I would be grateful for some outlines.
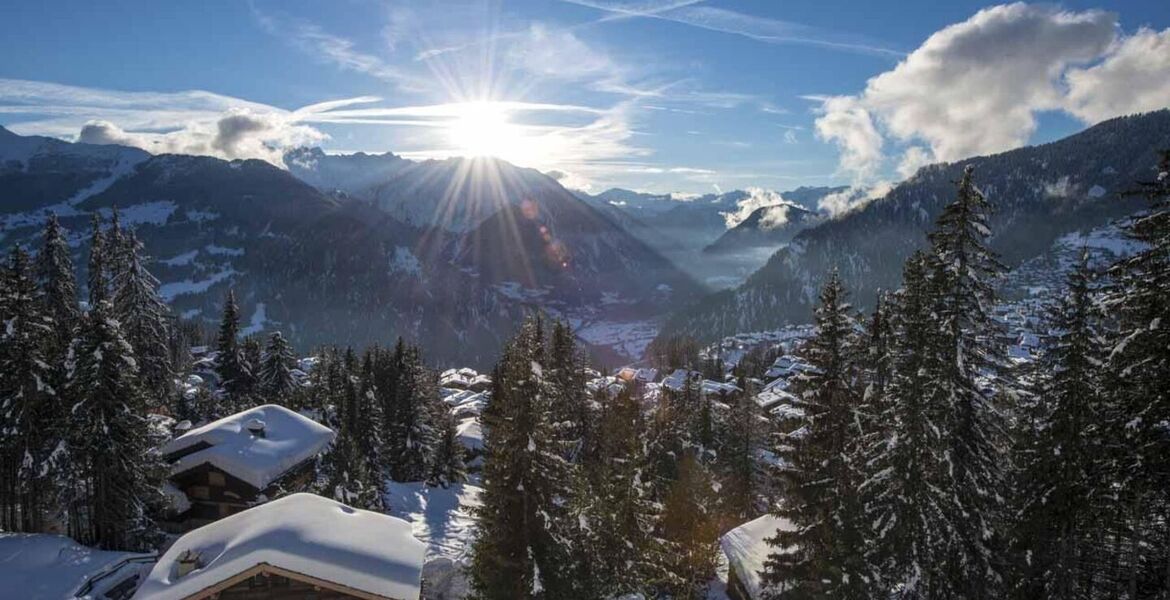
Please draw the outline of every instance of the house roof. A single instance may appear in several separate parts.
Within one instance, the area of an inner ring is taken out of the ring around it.
[[[259,489],[263,489],[289,470],[324,450],[334,437],[332,430],[304,416],[283,407],[269,404],[257,407],[235,414],[194,429],[164,445],[162,455],[182,454],[172,465],[172,474],[178,474],[207,463]],[[264,437],[256,436],[249,429],[249,425],[255,427],[258,423],[263,425]],[[184,449],[192,452],[183,455]]]
[[[796,527],[788,520],[770,515],[765,515],[731,530],[721,538],[720,543],[731,567],[735,569],[738,577],[753,600],[760,600],[762,596],[762,585],[760,573],[769,554],[777,551],[765,541],[774,536],[779,529],[790,531]]]
[[[351,508],[339,502],[310,494],[295,494],[238,513],[185,534],[161,557],[135,596],[155,600],[176,600],[189,598],[262,565],[270,566],[274,571],[300,575],[306,578],[330,583],[377,597],[399,600],[413,600],[419,597],[425,545],[412,536],[412,525],[401,519],[378,513]],[[200,567],[182,577],[178,576],[178,558],[189,550],[198,553]]]
[[[88,590],[95,598],[132,575],[140,567],[152,560],[151,555],[99,550],[80,545],[70,538],[60,535],[9,533],[0,533],[0,597],[33,600],[54,600],[62,598],[73,598],[89,581],[94,585]]]

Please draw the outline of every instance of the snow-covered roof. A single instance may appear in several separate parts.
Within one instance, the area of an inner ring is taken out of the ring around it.
[[[460,421],[457,426],[457,437],[460,443],[469,450],[483,450],[483,433],[481,424],[478,417],[472,417]]]
[[[405,600],[419,598],[425,545],[413,536],[411,524],[396,517],[352,508],[336,501],[310,494],[295,494],[238,513],[185,534],[162,556],[135,596],[155,600],[182,599],[263,564],[382,597]],[[198,553],[200,567],[182,577],[178,576],[179,557],[189,550]]]
[[[702,376],[698,371],[690,371],[683,369],[677,369],[669,375],[665,377],[661,383],[663,387],[676,391],[681,391],[684,387],[688,379],[692,379]]]
[[[205,463],[212,465],[259,489],[264,488],[294,467],[323,451],[335,436],[332,430],[308,418],[281,406],[268,404],[253,408],[221,419],[192,430],[166,444],[162,449],[163,455],[170,455],[203,443],[210,445],[183,456],[172,465],[172,474],[181,473]],[[258,424],[263,424],[263,436],[254,435],[249,429],[250,424],[254,427]]]
[[[731,530],[721,538],[720,543],[731,567],[735,569],[738,577],[750,595],[751,600],[758,600],[762,599],[760,573],[769,554],[777,551],[765,541],[774,536],[780,528],[790,532],[796,528],[791,522],[771,515],[765,515]]]
[[[123,581],[150,560],[151,555],[99,550],[80,545],[68,537],[57,535],[0,533],[0,597],[28,600],[57,600],[74,597],[89,582],[93,583],[92,598]]]

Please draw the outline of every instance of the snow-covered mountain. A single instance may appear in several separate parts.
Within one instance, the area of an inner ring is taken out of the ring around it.
[[[954,199],[956,182],[966,164],[974,165],[975,181],[995,207],[990,223],[994,235],[990,242],[1009,266],[1015,266],[1046,251],[1055,240],[1075,231],[1097,228],[1143,207],[1143,200],[1119,194],[1152,175],[1158,149],[1170,147],[1170,109],[1110,120],[1059,141],[954,163],[929,165],[882,197],[854,211],[799,233],[790,245],[778,251],[741,286],[711,296],[673,316],[662,333],[687,333],[708,341],[738,332],[772,329],[787,323],[808,321],[820,281],[832,268],[837,268],[861,307],[869,303],[878,289],[891,289],[899,283],[903,261],[916,249],[926,246],[926,235],[943,206]]]
[[[43,138],[27,138],[4,131],[0,135],[0,196],[5,199],[1,233],[5,244],[22,243],[35,250],[44,221],[51,212],[59,216],[75,251],[74,262],[84,271],[90,214],[118,209],[122,223],[134,228],[154,260],[150,267],[162,283],[160,291],[181,317],[213,327],[228,287],[236,289],[248,333],[280,328],[305,350],[318,343],[363,344],[391,342],[397,334],[418,340],[433,351],[435,361],[475,364],[492,359],[520,316],[535,307],[567,317],[583,328],[601,321],[609,327],[632,319],[640,327],[675,303],[693,301],[702,291],[696,283],[609,217],[574,197],[553,180],[537,172],[493,160],[409,161],[390,155],[339,158],[313,152],[287,157],[304,163],[312,159],[325,192],[264,161],[228,161],[207,157],[150,154],[117,146],[90,146]],[[355,192],[362,177],[369,185],[365,201]],[[612,341],[593,335],[591,341],[603,345]],[[370,170],[390,180],[370,179]]]

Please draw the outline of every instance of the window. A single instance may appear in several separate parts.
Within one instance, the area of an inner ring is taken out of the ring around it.
[[[206,486],[193,486],[188,489],[188,493],[192,498],[205,500],[210,498],[210,489]]]
[[[224,487],[226,483],[225,478],[223,473],[213,471],[208,472],[208,482],[211,486],[218,487]]]

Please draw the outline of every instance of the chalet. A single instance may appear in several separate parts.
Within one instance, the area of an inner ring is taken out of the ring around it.
[[[760,408],[765,411],[769,411],[783,404],[795,404],[796,398],[790,392],[786,391],[787,383],[785,379],[780,378],[766,385],[755,397],[755,401]]]
[[[697,371],[690,371],[683,369],[677,369],[662,379],[661,386],[674,392],[681,392],[687,384],[698,385],[702,380],[702,374]]]
[[[490,377],[480,374],[474,370],[469,368],[461,368],[459,369],[450,369],[441,373],[440,378],[440,387],[467,390],[475,392],[481,392],[488,391],[491,386],[491,381]]]
[[[190,430],[162,447],[163,458],[171,465],[170,481],[188,500],[167,527],[174,532],[184,531],[239,512],[283,489],[295,489],[312,474],[311,465],[316,456],[325,449],[335,436],[332,430],[286,408],[275,405],[262,405]]]
[[[146,600],[417,600],[420,596],[425,544],[413,537],[411,524],[397,517],[356,509],[323,497],[298,493],[244,511],[184,534],[164,553],[134,597]]]
[[[733,600],[760,600],[764,598],[760,573],[769,554],[776,552],[776,548],[769,546],[765,540],[774,536],[779,529],[790,531],[796,528],[789,521],[770,515],[765,515],[731,530],[721,538],[720,544],[729,564],[727,594]]]

